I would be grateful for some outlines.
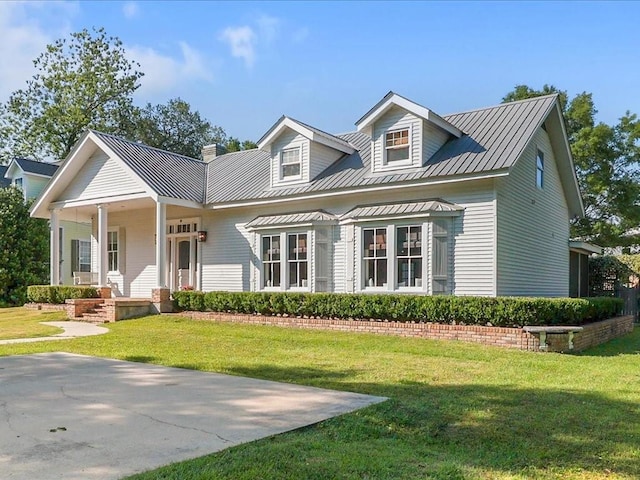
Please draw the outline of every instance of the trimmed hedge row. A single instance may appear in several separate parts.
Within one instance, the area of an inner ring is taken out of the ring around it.
[[[39,303],[64,304],[66,299],[93,298],[98,298],[99,296],[97,289],[91,286],[61,286],[39,285],[34,285],[27,288],[27,298],[28,302]]]
[[[468,324],[513,327],[545,325],[578,325],[597,321],[616,316],[622,311],[623,301],[616,298],[587,298],[579,299],[569,298],[475,297],[353,294],[308,293],[216,292],[179,291],[173,293],[175,304],[181,310],[223,312],[246,314],[281,315],[345,319],[367,319],[379,321],[389,320],[405,322],[429,322],[445,324]]]

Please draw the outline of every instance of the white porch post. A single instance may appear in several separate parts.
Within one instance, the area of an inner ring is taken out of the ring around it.
[[[166,204],[159,202],[156,205],[156,273],[156,286],[159,288],[166,288],[166,208]]]
[[[97,206],[98,216],[98,254],[97,259],[98,283],[100,287],[107,287],[108,258],[107,244],[108,242],[108,215],[107,206],[102,204]]]
[[[58,285],[60,280],[60,259],[59,254],[60,250],[59,239],[59,210],[51,210],[50,215],[50,285]]]

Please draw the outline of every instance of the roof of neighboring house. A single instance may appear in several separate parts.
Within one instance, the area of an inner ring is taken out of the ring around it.
[[[342,189],[348,189],[389,183],[419,181],[427,178],[487,173],[513,166],[532,137],[556,103],[556,94],[445,116],[443,118],[467,134],[449,141],[422,167],[390,173],[371,173],[370,136],[356,132],[337,136],[357,148],[355,153],[342,157],[312,181],[303,185],[270,188],[269,152],[253,150],[222,155],[208,166],[214,170],[208,172],[206,203],[219,203],[289,196],[306,193]]]
[[[4,177],[7,171],[8,167],[9,166],[0,166],[0,188],[9,187],[7,186],[11,185],[11,180]]]
[[[120,158],[143,180],[159,195],[202,203],[204,196],[204,190],[207,164],[199,160],[147,146],[143,144],[126,140],[115,136],[95,131],[91,131]]]
[[[23,158],[14,158],[13,161],[26,173],[28,173],[45,176],[52,177],[58,169],[58,165],[50,163],[41,162]]]

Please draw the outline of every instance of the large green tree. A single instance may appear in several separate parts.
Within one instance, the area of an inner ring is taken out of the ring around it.
[[[569,100],[567,93],[551,85],[544,85],[539,91],[524,85],[518,85],[502,99],[506,102],[535,97],[554,93],[558,94],[565,120],[568,137],[585,208],[586,216],[572,222],[572,236],[597,243],[602,246],[623,246],[640,244],[640,234],[634,233],[640,225],[640,122],[636,115],[627,111],[614,126],[595,120],[596,110],[591,93],[581,92]]]
[[[26,294],[27,286],[34,284],[47,284],[49,280],[49,228],[46,220],[31,218],[29,212],[29,204],[25,203],[22,191],[14,187],[0,188],[0,306],[21,305],[26,301]]]
[[[215,143],[222,145],[229,152],[233,152],[256,148],[256,144],[249,140],[241,141],[234,137],[227,135],[223,128],[214,125],[209,121],[202,117],[198,111],[192,109],[189,103],[179,98],[169,100],[166,104],[153,105],[149,103],[144,108],[135,108],[127,121],[123,122],[124,136],[130,139],[142,142],[147,145],[195,158],[200,158],[202,147]]]
[[[37,159],[62,159],[66,157],[82,133],[88,128],[114,133],[122,133],[121,122],[130,115],[132,107],[132,95],[139,86],[139,81],[143,74],[137,70],[138,64],[127,59],[121,41],[115,37],[108,36],[103,28],[72,33],[68,39],[60,39],[47,46],[45,51],[33,62],[37,72],[27,83],[26,87],[13,93],[5,104],[0,107],[0,154],[5,157],[19,155]]]

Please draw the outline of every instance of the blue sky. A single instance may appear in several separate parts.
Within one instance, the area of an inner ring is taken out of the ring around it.
[[[85,27],[101,26],[122,40],[130,58],[137,60],[146,74],[135,98],[137,103],[164,103],[170,98],[181,97],[229,134],[244,139],[257,140],[283,113],[334,134],[354,130],[354,122],[391,89],[441,114],[494,105],[518,83],[540,88],[546,82],[568,91],[570,96],[583,91],[593,92],[599,120],[612,124],[627,110],[640,114],[640,28],[640,2],[312,2],[126,2],[0,2],[0,101],[22,86],[33,73],[31,62],[49,42]]]

